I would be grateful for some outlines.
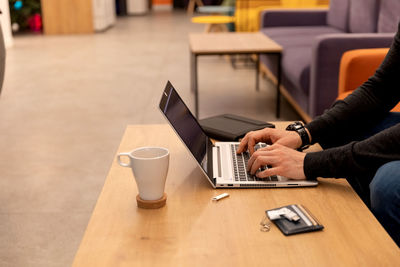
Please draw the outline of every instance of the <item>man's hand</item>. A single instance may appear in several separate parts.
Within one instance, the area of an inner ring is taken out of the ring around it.
[[[296,149],[300,147],[302,143],[301,139],[298,133],[292,131],[280,130],[272,128],[266,128],[264,129],[247,133],[240,143],[238,148],[237,153],[242,153],[248,149],[251,155],[254,153],[254,146],[259,142],[264,142],[268,144],[280,144],[289,148]]]
[[[294,179],[305,179],[304,168],[304,160],[306,153],[301,152],[277,143],[273,144],[273,145],[260,149],[253,153],[248,163],[248,170],[251,174],[255,174],[258,169],[263,166],[270,166],[269,168],[263,171],[257,173],[256,176],[260,178],[264,178],[273,175],[279,175]]]

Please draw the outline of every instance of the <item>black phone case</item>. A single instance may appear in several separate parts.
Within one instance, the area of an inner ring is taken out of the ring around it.
[[[274,220],[273,221],[281,231],[285,235],[289,235],[308,232],[320,230],[324,228],[306,208],[300,205],[287,205],[289,206],[284,206],[292,211],[297,214],[301,219],[297,222],[290,221],[284,217],[280,219]],[[303,216],[307,218],[313,225],[308,225],[303,218]],[[293,208],[293,206],[297,207],[297,210]],[[300,215],[298,211],[300,211]]]

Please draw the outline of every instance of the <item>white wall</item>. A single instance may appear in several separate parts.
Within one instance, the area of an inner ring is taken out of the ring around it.
[[[6,48],[10,47],[13,45],[13,41],[11,29],[11,22],[10,17],[9,4],[8,0],[0,0],[0,10],[3,12],[0,16],[0,21],[2,29]]]

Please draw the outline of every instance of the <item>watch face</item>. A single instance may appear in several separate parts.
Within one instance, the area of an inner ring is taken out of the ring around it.
[[[286,130],[291,131],[298,131],[296,130],[300,129],[304,127],[300,122],[297,122],[293,123],[287,126]]]

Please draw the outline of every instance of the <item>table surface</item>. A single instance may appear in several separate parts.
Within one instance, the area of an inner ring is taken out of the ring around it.
[[[249,53],[278,53],[282,52],[282,47],[264,34],[259,32],[255,33],[195,33],[189,34],[189,43],[191,52],[196,55],[230,54]]]
[[[170,150],[170,167],[166,183],[167,203],[165,207],[155,210],[138,209],[136,205],[137,188],[131,170],[120,166],[114,160],[72,266],[245,266],[393,266],[400,263],[400,251],[372,214],[344,179],[320,179],[318,187],[308,188],[240,189],[213,189],[189,153],[170,127],[166,125],[134,125],[128,126],[117,153],[126,152],[140,146],[163,146]],[[290,236],[284,236],[274,224],[269,232],[261,232],[259,224],[264,215],[264,210],[289,204],[301,204],[309,209],[325,228],[321,231]],[[230,193],[229,197],[214,203],[211,198],[224,192]],[[283,128],[287,123],[278,123],[277,127]]]

